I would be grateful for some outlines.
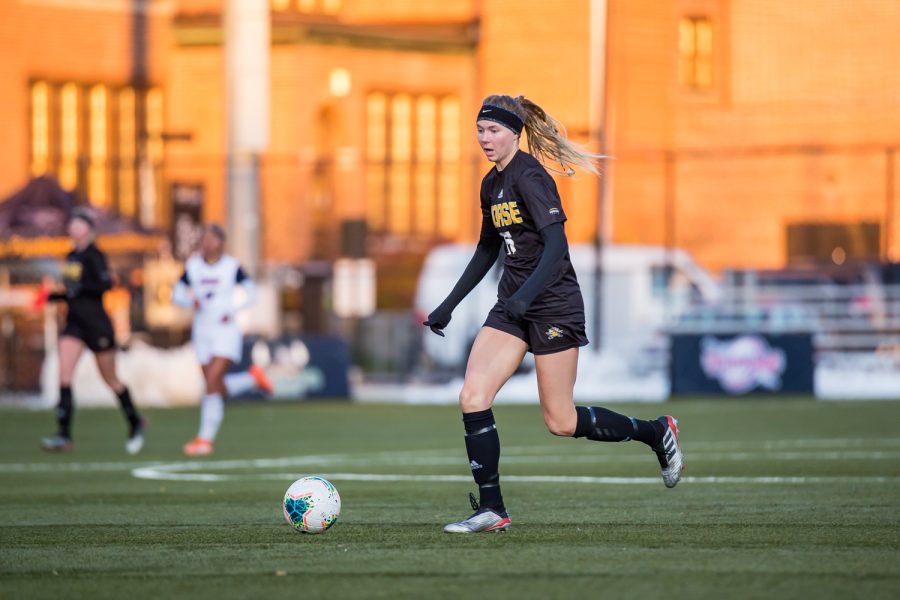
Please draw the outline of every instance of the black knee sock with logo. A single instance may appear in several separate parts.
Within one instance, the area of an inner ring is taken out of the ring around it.
[[[601,407],[576,407],[577,417],[576,430],[573,438],[586,437],[591,440],[610,442],[628,441],[633,439],[654,447],[659,444],[665,432],[664,426],[657,420],[642,420],[620,414]]]
[[[119,401],[121,409],[129,425],[129,436],[134,435],[135,431],[140,423],[140,417],[132,401],[128,387],[123,387],[122,391],[117,393],[117,397]]]
[[[72,396],[72,391],[70,386],[60,386],[60,396],[56,412],[59,430],[58,434],[64,438],[71,439],[71,423],[74,412],[74,408]]]
[[[500,488],[499,473],[500,442],[491,408],[487,410],[463,414],[463,420],[466,433],[465,442],[468,456],[474,480],[479,487],[480,497],[480,506],[492,509],[500,514],[505,516],[505,509]]]

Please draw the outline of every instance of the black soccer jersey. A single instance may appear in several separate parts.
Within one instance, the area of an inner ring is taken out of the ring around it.
[[[82,250],[75,249],[68,254],[63,269],[63,280],[66,290],[66,299],[71,310],[77,311],[81,308],[93,308],[102,307],[102,295],[113,286],[105,255],[92,243]]]
[[[498,286],[498,300],[502,303],[515,293],[536,268],[544,248],[540,230],[554,223],[564,223],[566,219],[555,183],[539,161],[526,152],[518,151],[506,167],[501,172],[494,167],[483,179],[481,189],[481,206],[483,218],[489,219],[503,239],[505,250],[504,271]],[[584,305],[576,275],[567,252],[555,269],[554,275],[534,300],[525,314],[525,320],[541,322],[584,322]]]
[[[66,324],[61,335],[79,338],[94,352],[110,351],[114,346],[114,330],[110,319],[103,308],[102,299],[103,293],[112,288],[112,280],[104,254],[93,243],[82,250],[73,250],[67,255],[63,270],[63,280],[66,290],[64,294],[51,294],[49,300],[65,300],[68,305]]]

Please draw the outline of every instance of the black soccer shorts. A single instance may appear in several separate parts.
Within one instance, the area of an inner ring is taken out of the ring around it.
[[[104,311],[85,317],[74,316],[70,314],[61,335],[74,337],[82,340],[92,352],[96,353],[114,349],[115,343],[113,327],[110,319]]]
[[[585,346],[589,343],[585,330],[585,322],[540,322],[527,320],[515,321],[509,318],[502,306],[498,302],[489,313],[484,325],[512,335],[524,341],[528,346],[528,350],[535,355],[543,355],[556,353],[575,348]]]

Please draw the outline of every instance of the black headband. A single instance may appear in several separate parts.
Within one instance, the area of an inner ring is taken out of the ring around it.
[[[207,230],[223,242],[226,240],[226,233],[224,229],[219,225],[215,223],[207,224]]]
[[[72,211],[70,215],[69,220],[79,219],[83,221],[89,225],[92,230],[95,226],[95,221],[93,217],[90,212],[86,209],[81,207],[75,207]]]
[[[483,120],[489,120],[500,124],[506,127],[518,135],[521,134],[524,124],[522,120],[514,113],[498,106],[485,104],[481,108],[478,114],[476,121]]]

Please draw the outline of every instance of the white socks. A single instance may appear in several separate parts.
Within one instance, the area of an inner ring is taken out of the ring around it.
[[[242,372],[226,374],[224,378],[224,384],[227,390],[229,397],[233,397],[255,389],[258,385],[255,379],[247,370]]]
[[[207,394],[201,399],[200,420],[200,425],[198,435],[199,438],[212,442],[215,438],[223,420],[224,412],[224,402],[221,394]]]

